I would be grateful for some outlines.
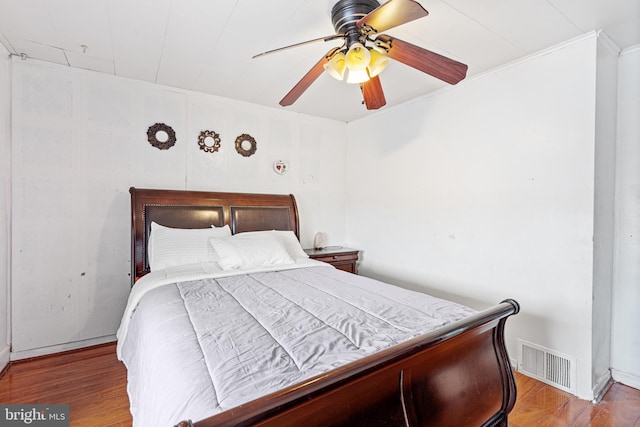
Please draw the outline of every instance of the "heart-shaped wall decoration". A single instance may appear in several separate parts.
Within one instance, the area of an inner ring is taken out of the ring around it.
[[[282,175],[286,173],[288,171],[289,167],[289,162],[287,161],[282,160],[278,160],[274,162],[274,171],[279,174]]]

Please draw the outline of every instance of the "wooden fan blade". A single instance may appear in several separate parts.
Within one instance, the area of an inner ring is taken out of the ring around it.
[[[374,32],[381,32],[400,25],[423,17],[428,15],[428,11],[423,8],[419,3],[413,0],[390,0],[372,11],[357,22],[357,27],[360,28],[366,25],[372,28]]]
[[[388,56],[393,59],[433,76],[450,84],[455,85],[466,77],[467,65],[433,52],[404,41],[383,34],[379,34],[374,42],[380,46],[386,48]]]
[[[324,42],[346,37],[342,34],[337,34],[310,40],[305,41],[271,50],[260,53],[253,56],[252,59],[274,53],[305,45],[323,41]]]
[[[282,107],[292,105],[309,87],[324,71],[324,65],[328,63],[330,58],[340,49],[336,47],[332,49],[313,66],[279,103]]]
[[[369,80],[363,83],[361,86],[365,104],[368,110],[375,110],[380,108],[386,105],[386,101],[381,84],[379,77],[376,75]]]

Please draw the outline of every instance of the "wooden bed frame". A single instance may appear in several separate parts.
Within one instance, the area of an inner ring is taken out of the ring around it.
[[[516,385],[504,341],[504,330],[506,319],[520,310],[515,300],[505,300],[500,304],[467,318],[307,380],[198,422],[184,421],[177,426],[215,427],[232,426],[314,427],[341,426],[462,426],[507,427],[507,417],[516,401]],[[268,230],[293,230],[299,238],[299,219],[294,195],[274,195],[141,189],[131,188],[132,218],[132,282],[149,272],[146,250],[151,221],[167,226],[186,228],[203,228],[228,224],[233,232]]]

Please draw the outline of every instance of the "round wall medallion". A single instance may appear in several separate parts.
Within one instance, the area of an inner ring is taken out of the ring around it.
[[[236,138],[235,144],[237,152],[243,156],[248,157],[252,155],[256,152],[257,148],[256,142],[254,138],[247,134],[242,134]]]
[[[170,148],[175,144],[176,140],[176,135],[173,129],[169,126],[163,123],[157,123],[151,126],[150,126],[147,132],[148,140],[151,145],[157,148],[162,150],[166,150]]]
[[[219,135],[214,131],[205,130],[200,132],[198,139],[198,144],[201,150],[210,153],[217,152],[221,146],[221,140]]]

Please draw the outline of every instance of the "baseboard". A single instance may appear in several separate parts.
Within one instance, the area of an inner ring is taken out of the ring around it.
[[[610,371],[607,371],[607,374],[602,376],[596,384],[593,389],[593,398],[592,403],[598,404],[609,390],[614,383],[612,376]]]
[[[611,369],[612,376],[615,381],[636,389],[640,390],[640,376],[621,371],[615,369]]]
[[[0,350],[0,372],[2,372],[8,365],[10,361],[10,354],[11,354],[9,346],[7,346]]]
[[[517,372],[518,368],[518,362],[516,358],[510,358],[510,363],[512,368],[514,372]]]
[[[10,353],[10,360],[14,361],[31,358],[83,348],[116,341],[115,335],[110,335],[108,336],[100,337],[68,343],[28,350],[13,352]]]

